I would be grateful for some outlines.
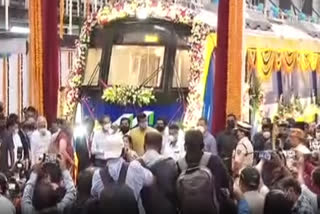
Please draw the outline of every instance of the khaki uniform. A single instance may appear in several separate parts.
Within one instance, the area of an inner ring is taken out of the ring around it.
[[[240,170],[248,166],[252,166],[253,164],[254,152],[252,144],[248,138],[246,137],[244,137],[238,142],[236,148],[233,152],[232,159],[232,170],[234,175],[239,175]]]

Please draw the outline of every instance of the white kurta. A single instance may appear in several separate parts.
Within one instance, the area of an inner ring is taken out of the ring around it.
[[[32,165],[36,163],[43,154],[48,152],[48,150],[51,140],[51,133],[47,130],[45,135],[41,135],[39,131],[37,130],[32,133],[30,142],[31,146],[31,155]]]

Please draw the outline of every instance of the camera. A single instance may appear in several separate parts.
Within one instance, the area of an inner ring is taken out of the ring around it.
[[[22,180],[25,179],[27,171],[27,168],[25,163],[22,159],[23,155],[23,149],[22,147],[18,147],[17,152],[17,161],[15,162],[13,171],[11,172],[14,177],[18,180]]]
[[[44,163],[50,163],[59,165],[59,159],[61,159],[61,156],[59,154],[49,153],[50,154],[47,153],[43,154],[40,158],[40,160]]]
[[[263,160],[270,161],[272,157],[272,151],[260,151],[258,156],[259,158],[259,159]]]

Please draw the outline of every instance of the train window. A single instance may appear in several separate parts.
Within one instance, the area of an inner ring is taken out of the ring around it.
[[[100,62],[101,58],[102,50],[101,48],[89,48],[87,56],[86,65],[84,74],[83,85],[88,86],[97,86],[98,84],[100,72]]]
[[[188,83],[191,63],[190,61],[190,57],[188,49],[177,49],[175,61],[174,71],[173,80],[173,87],[175,88],[179,87],[180,88],[186,88],[188,87]]]
[[[108,78],[108,85],[144,85],[150,87],[159,87],[161,83],[161,79],[163,71],[162,66],[163,65],[165,48],[164,46],[132,45],[113,45],[112,52],[110,64],[110,68]]]

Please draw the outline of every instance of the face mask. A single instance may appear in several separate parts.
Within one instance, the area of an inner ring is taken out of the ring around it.
[[[33,133],[33,131],[27,131],[27,133],[26,133],[29,138],[30,138]]]
[[[165,128],[164,126],[156,126],[156,128],[159,132],[163,132]]]
[[[232,129],[236,128],[235,127],[235,121],[233,120],[228,120],[227,123],[227,128]]]
[[[269,139],[271,135],[272,134],[268,131],[264,131],[266,132],[263,132],[263,136],[265,139]]]
[[[42,136],[46,135],[47,131],[46,133],[47,129],[45,128],[40,128],[39,131]]]
[[[14,129],[14,134],[18,134],[19,130],[20,129]]]
[[[169,135],[169,141],[172,142],[176,142],[177,140],[177,136],[171,135]]]
[[[146,129],[148,124],[147,122],[141,122],[143,123],[139,123],[139,127],[142,129]]]
[[[120,129],[123,134],[125,134],[131,129],[127,126],[121,126]]]
[[[111,129],[111,124],[109,123],[105,124],[103,127],[104,131],[109,131],[110,127]]]
[[[205,132],[205,131],[204,127],[200,126],[197,127],[197,128],[203,135]]]
[[[315,138],[319,140],[320,138],[320,132],[316,132],[315,136],[317,137]]]

